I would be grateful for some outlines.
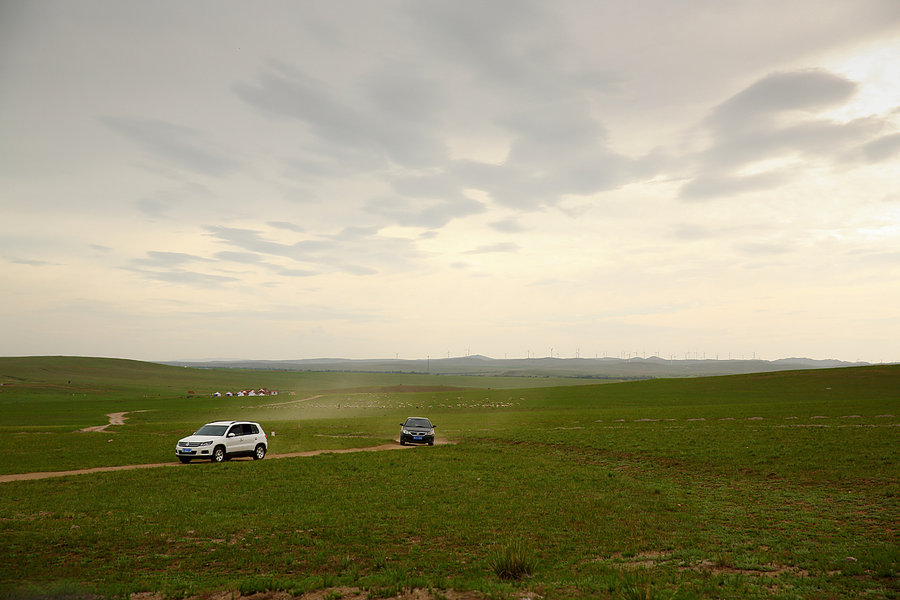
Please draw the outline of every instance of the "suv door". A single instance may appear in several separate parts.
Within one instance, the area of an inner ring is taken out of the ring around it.
[[[249,453],[254,450],[256,437],[253,433],[253,426],[249,423],[243,423],[242,426],[243,435],[242,442],[242,451]]]
[[[248,450],[254,450],[256,445],[258,441],[264,440],[264,434],[258,425],[254,423],[249,423],[244,426],[247,428],[247,438],[249,442],[248,446]]]
[[[244,452],[246,451],[247,439],[244,433],[244,425],[239,423],[231,426],[226,434],[226,452],[230,454]]]

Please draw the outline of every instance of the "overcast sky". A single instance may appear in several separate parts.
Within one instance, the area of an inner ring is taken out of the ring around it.
[[[804,357],[900,362],[900,3],[895,0],[499,0],[175,1],[0,1],[0,355],[93,355],[153,360],[219,358],[420,358],[482,354],[498,358],[531,356]]]

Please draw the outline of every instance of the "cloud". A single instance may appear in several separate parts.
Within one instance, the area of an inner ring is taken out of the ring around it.
[[[519,247],[517,244],[509,242],[503,242],[489,245],[483,245],[471,250],[464,252],[464,254],[478,254],[501,253],[513,253],[518,251]]]
[[[228,174],[237,169],[237,163],[211,147],[212,143],[206,140],[202,134],[196,130],[160,120],[128,117],[101,117],[100,121],[110,128],[123,135],[150,153],[165,161],[204,175],[219,176]]]
[[[214,254],[214,258],[220,261],[231,262],[246,265],[262,267],[281,276],[292,277],[308,277],[318,274],[317,271],[309,269],[294,269],[270,263],[264,260],[260,254],[251,252],[229,251],[221,251]]]
[[[616,188],[632,180],[636,172],[635,161],[613,152],[607,144],[607,131],[592,113],[590,105],[585,101],[567,101],[561,100],[550,106],[537,106],[502,119],[503,123],[514,135],[509,154],[501,170],[500,180],[506,189],[514,188],[515,198],[505,192],[492,191],[502,202],[505,197],[507,203],[517,204],[531,192],[536,205],[554,205],[563,194],[591,194]],[[525,186],[517,186],[512,182],[523,182]]]
[[[879,266],[896,267],[900,267],[900,252],[892,252],[873,252],[862,254],[857,257],[858,262],[863,263],[867,266],[877,265]]]
[[[781,243],[773,242],[753,242],[736,245],[736,248],[739,252],[753,256],[768,255],[779,255],[789,253],[793,247],[790,243],[785,242]]]
[[[168,212],[178,204],[172,198],[164,196],[158,195],[149,196],[137,201],[137,208],[143,213],[150,217],[158,219],[166,217]]]
[[[240,263],[251,264],[261,264],[263,261],[259,254],[248,252],[220,251],[214,254],[214,258],[221,260]]]
[[[178,252],[148,251],[145,258],[137,258],[132,260],[128,266],[121,267],[122,269],[136,273],[147,279],[181,285],[204,287],[216,287],[231,282],[239,281],[236,277],[217,275],[183,269],[185,265],[196,263],[211,263],[215,261],[196,255]]]
[[[838,75],[821,70],[803,70],[799,71],[773,73],[754,83],[717,107],[710,118],[717,130],[732,128],[755,128],[764,120],[794,112],[814,114],[828,108],[843,104],[855,94],[858,88],[858,84]]]
[[[367,93],[360,96],[342,95],[330,90],[328,84],[286,67],[275,65],[260,75],[256,84],[239,83],[234,86],[234,92],[243,100],[264,114],[276,118],[297,120],[305,124],[318,143],[307,148],[327,153],[337,159],[349,151],[366,155],[364,160],[356,159],[358,164],[369,164],[370,168],[381,165],[386,158],[399,165],[418,168],[434,165],[445,160],[447,153],[443,143],[428,131],[427,120],[433,110],[421,106],[406,115],[390,104],[391,95],[398,92],[389,90],[390,82],[384,78],[404,78],[416,88],[415,94],[422,98],[438,97],[420,75],[408,73],[372,75],[367,83]]]
[[[430,53],[434,60],[448,61],[456,68],[477,78],[477,85],[512,93],[519,98],[540,101],[548,97],[557,98],[576,87],[595,93],[616,90],[620,81],[619,77],[606,71],[578,64],[573,59],[577,54],[571,44],[564,26],[557,13],[545,9],[546,5],[528,0],[498,0],[488,3],[475,3],[450,0],[440,0],[424,3],[411,3],[408,13],[423,51]]]
[[[463,64],[481,77],[484,82],[506,85],[529,80],[529,71],[539,68],[519,59],[526,50],[527,39],[516,39],[518,33],[533,29],[539,20],[534,2],[502,0],[479,5],[479,10],[473,11],[469,3],[440,0],[433,2],[411,4],[409,14],[427,48],[431,48],[433,52],[452,58],[454,62]]]
[[[790,174],[786,171],[769,172],[750,175],[715,174],[709,175],[702,175],[685,184],[681,189],[681,197],[688,200],[704,200],[712,198],[731,197],[750,192],[769,189],[781,185],[790,179]]]
[[[635,179],[643,165],[610,149],[607,132],[596,113],[595,96],[618,91],[619,77],[581,64],[558,14],[533,1],[495,2],[474,9],[466,2],[439,1],[413,5],[409,13],[416,26],[423,51],[447,66],[445,72],[476,79],[475,85],[493,99],[461,117],[481,122],[508,137],[509,151],[503,161],[491,163],[461,157],[447,166],[445,172],[460,181],[463,187],[484,191],[498,204],[524,212],[557,205],[566,194],[587,195],[617,188]],[[461,85],[474,85],[463,79]]]
[[[307,276],[313,274],[313,270],[319,273],[334,271],[357,275],[373,275],[383,271],[403,270],[412,268],[413,262],[420,254],[409,240],[380,236],[375,227],[347,227],[335,234],[303,237],[292,243],[277,242],[269,239],[260,231],[220,226],[208,226],[208,234],[218,242],[238,249],[225,251],[236,253],[225,255],[247,258],[245,253],[270,255],[285,258],[303,264],[305,268],[286,271],[295,276]]]
[[[286,277],[309,277],[320,274],[315,270],[294,269],[273,265],[268,265],[278,275]]]
[[[480,212],[485,208],[480,202],[460,196],[451,199],[443,200],[424,199],[418,198],[414,199],[395,196],[382,196],[368,201],[364,208],[365,212],[383,217],[394,223],[404,226],[409,226],[433,228],[440,228],[453,219],[463,217]]]
[[[843,122],[822,116],[824,111],[842,106],[853,98],[859,87],[857,83],[820,69],[769,74],[717,106],[700,127],[709,134],[710,142],[707,149],[696,156],[695,175],[680,189],[680,198],[688,200],[703,200],[771,189],[784,184],[814,164],[839,165],[860,148],[869,160],[877,160],[896,151],[896,142],[889,136],[882,142],[875,139],[890,123],[884,118],[871,116]]]
[[[533,2],[496,2],[473,11],[468,5],[442,1],[410,6],[406,14],[413,37],[413,54],[398,53],[357,77],[349,90],[284,64],[272,63],[252,81],[240,81],[232,87],[237,97],[267,116],[304,125],[308,135],[298,134],[298,156],[289,160],[291,167],[305,176],[330,177],[338,174],[385,173],[395,194],[374,196],[364,206],[364,211],[401,225],[440,228],[452,220],[483,212],[483,204],[462,193],[467,188],[484,191],[500,204],[525,212],[557,204],[566,194],[588,194],[613,189],[630,181],[647,166],[610,151],[605,129],[593,113],[591,95],[613,91],[615,77],[579,63],[559,19]],[[484,124],[509,136],[510,153],[500,166],[463,159],[451,161],[444,139],[451,139],[459,123],[472,127]],[[475,96],[460,96],[458,90],[470,87],[473,75],[491,102],[481,104]],[[416,176],[390,171],[392,165],[416,171]]]
[[[211,226],[206,228],[210,235],[219,241],[228,243],[253,252],[285,256],[289,256],[287,248],[285,245],[264,239],[259,231],[240,228],[235,228],[220,226]]]
[[[22,258],[16,257],[6,257],[6,260],[11,263],[23,265],[36,267],[51,266],[59,266],[61,263],[57,263],[43,260]]]
[[[489,227],[501,233],[520,233],[526,229],[514,218],[511,218],[489,223]]]
[[[889,159],[900,153],[900,133],[883,136],[865,144],[862,149],[864,157],[871,162],[881,162]]]
[[[234,277],[208,274],[178,269],[167,271],[151,271],[131,268],[127,269],[136,272],[149,279],[173,284],[194,286],[199,287],[217,287],[227,283],[236,282],[240,280]]]
[[[271,221],[267,223],[270,227],[283,229],[299,233],[305,230],[301,227],[293,223],[281,221]]]
[[[221,251],[214,254],[211,259],[191,254],[174,252],[148,251],[145,258],[132,259],[130,266],[122,267],[146,278],[169,283],[200,286],[217,286],[242,280],[234,276],[214,274],[184,269],[185,265],[196,263],[204,264],[214,269],[223,269],[221,263],[235,263],[245,266],[260,268],[287,277],[306,277],[318,274],[315,270],[294,269],[267,262],[260,253],[241,251]]]
[[[171,267],[194,262],[207,262],[210,260],[191,254],[176,252],[147,251],[147,258],[135,259],[132,262],[137,265],[155,267]]]
[[[394,179],[390,184],[396,193],[390,196],[382,196],[369,200],[363,209],[368,213],[381,216],[399,225],[435,228],[442,227],[452,220],[483,212],[485,208],[482,203],[463,195],[463,183],[445,173],[409,176]]]
[[[774,126],[758,123],[753,131],[724,130],[716,133],[716,141],[703,159],[712,167],[739,169],[754,162],[787,157],[806,159],[817,157],[832,161],[843,160],[847,153],[881,131],[885,123],[877,118],[863,118],[843,123],[822,119],[814,119],[792,125]]]
[[[578,118],[562,119],[548,115],[543,126],[523,125],[515,134],[509,155],[501,165],[468,160],[456,161],[448,171],[463,182],[463,187],[481,190],[489,194],[493,200],[506,207],[522,211],[531,211],[550,206],[557,206],[565,195],[590,195],[615,189],[634,181],[649,178],[655,170],[641,160],[634,160],[611,151],[605,144],[602,129],[591,116],[583,114]],[[566,106],[548,108],[547,112],[566,111]],[[541,118],[539,111],[534,113],[535,120]],[[581,126],[572,126],[580,120]]]
[[[364,91],[372,107],[380,116],[387,116],[398,122],[427,124],[433,122],[444,103],[441,92],[437,84],[422,72],[421,68],[412,63],[404,62],[390,62],[380,66],[375,72],[367,75],[364,80]]]
[[[710,239],[716,237],[717,233],[710,228],[691,224],[682,223],[675,226],[673,235],[676,239],[684,241],[694,241]]]
[[[180,267],[181,262],[176,261],[171,263],[164,260],[158,262],[151,259],[135,259],[130,266],[121,267],[122,269],[136,273],[147,279],[173,284],[203,287],[217,287],[227,283],[240,281],[237,277],[205,273],[196,271],[186,270]]]

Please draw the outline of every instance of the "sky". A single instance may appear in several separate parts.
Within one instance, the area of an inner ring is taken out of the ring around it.
[[[0,0],[0,356],[83,355],[148,360],[354,358],[527,357],[808,358],[900,362],[900,3],[895,0],[386,0],[288,1]]]

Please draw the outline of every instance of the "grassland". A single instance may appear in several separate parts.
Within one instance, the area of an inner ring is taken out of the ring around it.
[[[480,597],[619,598],[897,598],[898,446],[900,367],[889,366],[591,385],[532,379],[197,370],[100,359],[0,359],[0,449],[5,457],[0,474],[173,461],[173,442],[206,421],[224,417],[257,419],[271,433],[271,454],[391,444],[405,415],[425,414],[438,424],[438,435],[456,443],[398,451],[179,466],[0,483],[0,555],[16,558],[0,565],[0,593],[8,596],[97,594],[115,596],[153,591],[170,598],[219,591],[304,593],[319,589],[335,599],[353,589],[370,597],[390,597],[416,587],[437,597],[468,591]],[[210,399],[211,391],[265,386],[283,391],[278,397]],[[518,579],[504,579],[494,566],[513,549],[530,568]],[[96,434],[78,430],[104,423],[111,412],[128,412],[128,421]]]

